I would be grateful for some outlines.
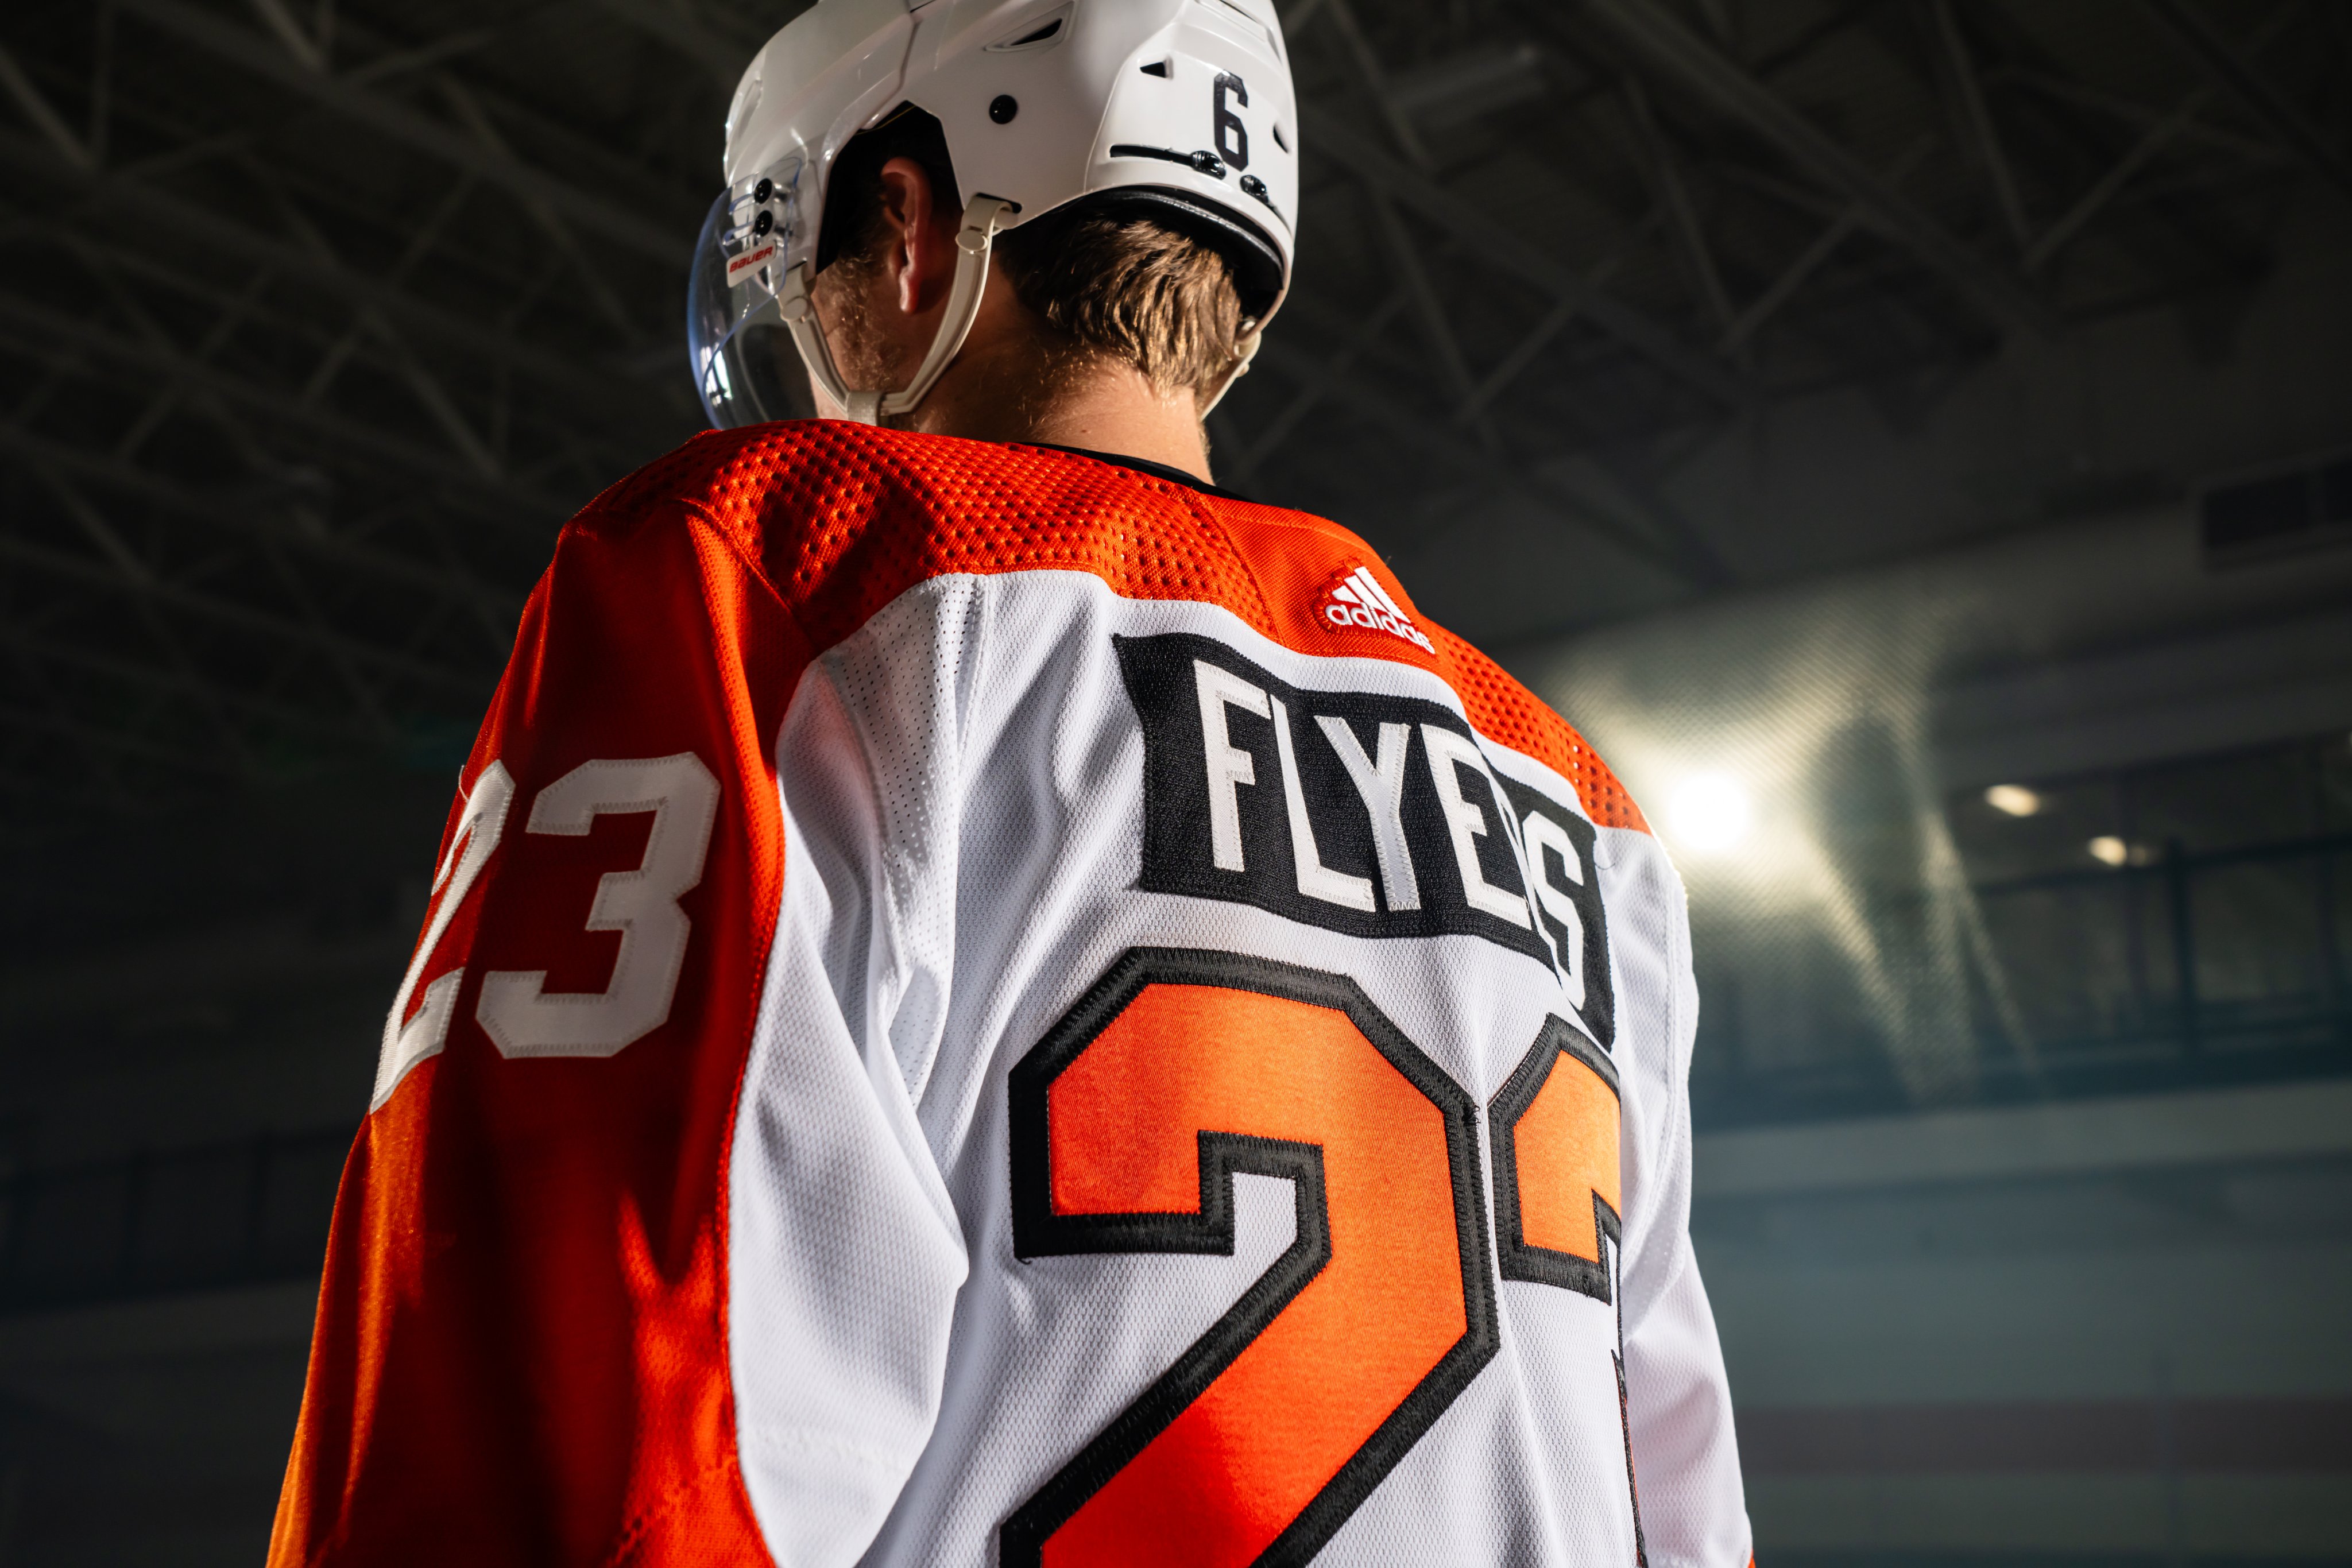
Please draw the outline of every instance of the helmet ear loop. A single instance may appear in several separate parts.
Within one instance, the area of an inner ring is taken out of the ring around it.
[[[870,412],[860,420],[857,401],[869,395],[848,391],[818,322],[809,293],[811,264],[803,260],[786,274],[784,289],[777,296],[780,313],[804,363],[824,395],[849,417],[863,423],[875,423]]]
[[[957,267],[945,313],[927,354],[908,385],[896,392],[848,390],[829,350],[809,297],[808,262],[792,269],[779,300],[780,311],[803,359],[826,396],[853,422],[870,424],[913,411],[960,352],[977,317],[984,292],[993,235],[1004,216],[1018,205],[1001,198],[975,194],[967,204],[957,239]]]
[[[961,351],[979,314],[986,287],[993,235],[1006,215],[1018,211],[1018,204],[1002,198],[977,194],[968,201],[957,237],[957,266],[946,308],[929,350],[906,387],[880,400],[879,413],[895,416],[913,411]]]

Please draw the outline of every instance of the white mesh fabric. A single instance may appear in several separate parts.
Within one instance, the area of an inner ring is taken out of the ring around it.
[[[835,690],[813,670],[792,708],[778,746],[784,800],[786,885],[733,1140],[728,1213],[730,1350],[739,1450],[757,1518],[780,1564],[855,1562],[896,1497],[929,1433],[947,1354],[947,1319],[966,1269],[961,1236],[877,1019],[871,956],[881,883],[880,825],[849,721]]]
[[[1291,1239],[1290,1184],[1237,1176],[1234,1257],[1121,1253],[1017,1260],[1013,1253],[1005,1074],[1121,953],[1134,946],[1223,949],[1344,975],[1481,1106],[1494,1096],[1561,1001],[1559,977],[1537,959],[1474,936],[1345,936],[1247,904],[1141,891],[1143,740],[1111,638],[1182,632],[1213,638],[1295,686],[1457,702],[1436,677],[1395,663],[1297,655],[1205,604],[1120,601],[1092,575],[1038,571],[932,580],[903,595],[809,672],[789,711],[778,752],[790,831],[782,917],[744,1092],[730,1197],[730,1322],[746,1479],[780,1563],[990,1563],[1003,1521],[1223,1313]],[[1615,1366],[1622,1306],[1633,1432],[1652,1561],[1740,1568],[1747,1533],[1719,1355],[1686,1243],[1688,966],[1678,880],[1646,835],[1602,829],[1597,857],[1617,979],[1625,1217],[1619,1306],[1545,1284],[1497,1281],[1500,1349],[1327,1543],[1319,1563],[1627,1563],[1634,1538]],[[1564,780],[1489,745],[1496,768],[1573,801]]]

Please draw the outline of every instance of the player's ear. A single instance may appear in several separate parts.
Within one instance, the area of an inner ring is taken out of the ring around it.
[[[937,207],[932,183],[921,163],[904,156],[889,159],[880,170],[881,214],[887,235],[883,262],[900,311],[910,316],[922,314],[943,299],[950,285],[955,266],[954,238],[958,214],[944,214]]]

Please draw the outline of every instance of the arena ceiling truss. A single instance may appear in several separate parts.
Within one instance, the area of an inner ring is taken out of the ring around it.
[[[461,752],[558,524],[590,495],[698,427],[682,342],[684,267],[716,171],[726,94],[754,47],[793,7],[741,1],[17,0],[0,27],[0,788],[66,809],[127,804],[394,757],[440,768]],[[1222,474],[1246,490],[1340,515],[1380,541],[1476,506],[1532,509],[1608,556],[1706,592],[1729,575],[1664,493],[1676,464],[1754,408],[1828,386],[1868,385],[1898,418],[2014,333],[2055,340],[2088,320],[2163,301],[2227,308],[2260,286],[2284,203],[2313,181],[2350,195],[2352,10],[2315,0],[1288,0],[1307,175],[1299,286],[1253,373],[1212,423]]]

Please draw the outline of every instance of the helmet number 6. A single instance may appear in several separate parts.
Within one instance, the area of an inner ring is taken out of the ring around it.
[[[1249,162],[1249,140],[1245,125],[1228,102],[1228,96],[1245,109],[1251,100],[1243,79],[1229,73],[1219,73],[1214,79],[1213,93],[1213,141],[1218,154],[1234,171],[1246,170]]]

